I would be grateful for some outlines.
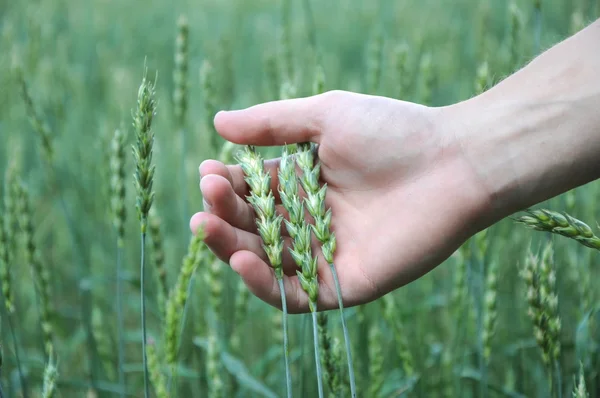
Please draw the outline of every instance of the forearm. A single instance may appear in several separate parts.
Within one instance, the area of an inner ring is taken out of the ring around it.
[[[444,119],[460,144],[461,150],[485,196],[482,206],[488,215],[488,222],[493,222],[516,211],[550,198],[600,177],[600,19],[578,34],[558,44],[541,55],[525,67],[485,93],[464,102],[443,109]]]

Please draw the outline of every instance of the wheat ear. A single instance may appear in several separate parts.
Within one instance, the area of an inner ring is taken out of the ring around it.
[[[311,144],[299,144],[299,154],[296,154],[298,167],[302,170],[302,176],[300,180],[302,187],[306,194],[305,204],[308,211],[315,221],[314,227],[312,227],[314,234],[321,244],[321,249],[324,257],[329,266],[334,281],[340,314],[345,343],[349,377],[352,397],[356,397],[356,386],[349,334],[345,319],[343,302],[340,283],[334,263],[334,255],[336,248],[336,240],[335,235],[331,230],[331,223],[332,213],[331,209],[326,209],[325,200],[327,185],[319,187],[320,169],[320,164],[315,165],[314,152],[314,146]]]
[[[546,366],[551,379],[553,390],[560,394],[561,388],[559,361],[561,348],[560,341],[561,322],[558,313],[558,297],[556,293],[556,275],[552,263],[552,246],[549,242],[544,249],[540,258],[529,253],[524,267],[521,271],[521,276],[527,287],[527,298],[529,306],[528,314],[532,320],[536,340],[541,351],[543,361]]]
[[[120,394],[121,398],[125,398],[125,388],[126,384],[125,373],[123,367],[125,358],[124,339],[124,327],[122,297],[122,261],[124,246],[125,225],[127,216],[125,202],[126,198],[125,177],[125,136],[121,129],[116,129],[111,142],[110,155],[110,171],[111,175],[110,184],[111,215],[116,234],[116,297],[117,335],[118,379],[121,390]]]
[[[549,232],[567,237],[575,240],[583,245],[600,251],[600,238],[596,236],[590,226],[583,222],[565,213],[560,213],[545,209],[540,209],[532,210],[526,210],[527,214],[516,219],[516,221],[538,231],[542,231]]]
[[[310,311],[312,315],[313,327],[313,337],[317,375],[319,398],[323,398],[323,387],[318,332],[317,306],[318,294],[318,274],[317,257],[312,255],[311,242],[311,225],[305,221],[303,201],[299,197],[298,180],[295,173],[295,164],[292,157],[288,153],[284,146],[280,164],[279,176],[281,201],[289,216],[289,220],[285,221],[287,230],[293,241],[293,246],[290,250],[290,254],[300,270],[296,271],[301,287],[308,294]],[[297,158],[295,162],[300,162]]]
[[[146,324],[145,291],[145,244],[147,231],[148,215],[154,199],[153,183],[155,167],[152,163],[154,136],[151,127],[156,110],[154,83],[150,82],[145,73],[138,91],[137,109],[134,115],[134,124],[136,135],[136,145],[132,148],[136,164],[135,183],[137,194],[136,206],[140,222],[141,244],[140,275],[140,297],[141,305],[142,341],[144,377],[144,390],[145,398],[149,398],[149,382],[147,361],[146,342],[147,335]]]
[[[291,398],[292,392],[291,375],[290,371],[287,323],[287,306],[283,280],[282,256],[283,250],[283,240],[281,236],[281,225],[284,217],[276,214],[275,198],[271,189],[271,176],[264,168],[264,161],[254,147],[247,146],[244,150],[237,153],[236,158],[243,170],[246,182],[250,188],[250,194],[248,200],[257,214],[257,228],[263,242],[263,246],[278,283],[281,297],[283,316],[283,327],[284,355],[286,378],[287,396]]]

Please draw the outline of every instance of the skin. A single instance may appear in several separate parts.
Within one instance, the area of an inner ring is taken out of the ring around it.
[[[350,306],[369,302],[422,276],[443,262],[471,236],[511,214],[600,177],[600,51],[600,20],[543,53],[522,69],[483,94],[453,105],[434,108],[387,98],[340,91],[334,91],[311,97],[265,103],[245,109],[218,113],[213,120],[218,133],[233,143],[266,146],[312,141],[318,144],[318,158],[322,165],[322,180],[328,184],[326,204],[333,210],[332,228],[338,241],[335,259],[345,305]],[[279,309],[280,297],[274,274],[267,262],[254,222],[254,215],[245,198],[248,192],[240,166],[208,160],[200,165],[201,185],[205,209],[193,216],[189,224],[194,233],[203,224],[206,236],[205,242],[216,255],[234,269],[257,297]],[[295,275],[295,266],[286,249],[284,257],[285,285],[289,312],[308,312],[308,300]],[[338,308],[332,276],[325,260],[319,258],[319,310]],[[278,158],[265,161],[276,190]],[[313,253],[320,251],[315,243]]]

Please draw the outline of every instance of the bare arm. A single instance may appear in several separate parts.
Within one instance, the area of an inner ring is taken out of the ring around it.
[[[600,19],[584,30],[551,48],[522,69],[483,94],[461,103],[441,109],[446,123],[457,137],[463,151],[486,195],[482,204],[482,227],[516,211],[540,202],[600,177]]]

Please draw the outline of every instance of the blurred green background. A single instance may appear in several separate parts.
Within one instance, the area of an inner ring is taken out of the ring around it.
[[[401,1],[315,0],[293,1],[255,0],[156,1],[108,0],[70,1],[62,0],[0,1],[0,176],[12,162],[30,191],[36,240],[43,265],[50,274],[53,299],[59,397],[120,396],[116,377],[115,265],[116,239],[110,215],[110,146],[114,129],[126,131],[126,167],[125,312],[127,394],[142,397],[141,338],[139,315],[139,229],[135,213],[134,164],[129,148],[134,139],[131,114],[146,64],[149,78],[156,76],[158,109],[153,128],[155,135],[155,210],[161,219],[169,285],[174,285],[189,239],[188,218],[202,207],[197,168],[203,159],[218,157],[223,140],[217,138],[210,122],[217,109],[239,108],[279,98],[286,86],[294,96],[312,95],[317,64],[326,72],[325,90],[340,89],[382,95],[439,107],[475,96],[478,82],[489,87],[544,50],[598,17],[600,2],[593,0],[543,0],[540,24],[536,23],[534,0],[516,0],[517,22],[510,12],[511,2],[502,0],[407,0]],[[598,254],[575,243],[528,230],[505,219],[487,232],[484,256],[478,257],[479,246],[472,242],[429,275],[389,295],[398,309],[396,323],[387,320],[380,302],[347,310],[362,397],[372,396],[370,386],[381,376],[383,384],[374,394],[379,397],[406,396],[433,397],[551,396],[526,309],[525,286],[517,274],[529,244],[536,251],[544,241],[554,241],[562,325],[563,352],[561,359],[564,394],[570,394],[575,374],[583,362],[591,398],[600,396],[598,306]],[[226,387],[225,396],[283,396],[284,380],[278,324],[279,312],[251,296],[246,302],[235,274],[225,265],[217,276],[200,267],[192,284],[180,356],[179,396],[210,396],[204,339],[218,329],[220,371]],[[39,391],[45,365],[35,291],[28,265],[23,263],[22,246],[16,245],[10,276],[16,297],[15,330],[31,395]],[[498,262],[497,328],[491,342],[492,356],[486,371],[486,387],[481,389],[477,323],[468,313],[481,311],[483,275],[492,262]],[[295,396],[316,397],[311,334],[306,316],[290,317]],[[188,112],[182,129],[175,121],[173,100],[177,21],[184,14],[189,24]],[[599,218],[597,181],[543,204],[556,211],[565,210],[595,227]],[[21,396],[12,344],[3,307],[1,329],[3,357],[1,382],[7,396]],[[42,145],[22,96],[18,73],[22,75],[39,116],[48,126],[55,155],[51,165],[44,160]],[[156,298],[156,281],[148,285],[149,331],[161,352],[163,324]],[[414,365],[416,385],[412,385],[397,351],[399,334],[405,337]],[[208,296],[215,277],[223,284],[222,303],[215,314]],[[331,334],[340,338],[338,316],[330,317]],[[201,68],[206,61],[212,66],[208,82],[201,80]],[[461,288],[468,292],[466,301],[458,304],[451,299]],[[455,269],[462,264],[467,271],[465,281],[457,281]],[[407,49],[405,63],[398,63],[399,49]],[[233,339],[241,339],[241,348],[232,349]],[[485,62],[489,74],[477,73]],[[275,156],[278,147],[263,152]],[[108,352],[98,352],[103,341]]]

